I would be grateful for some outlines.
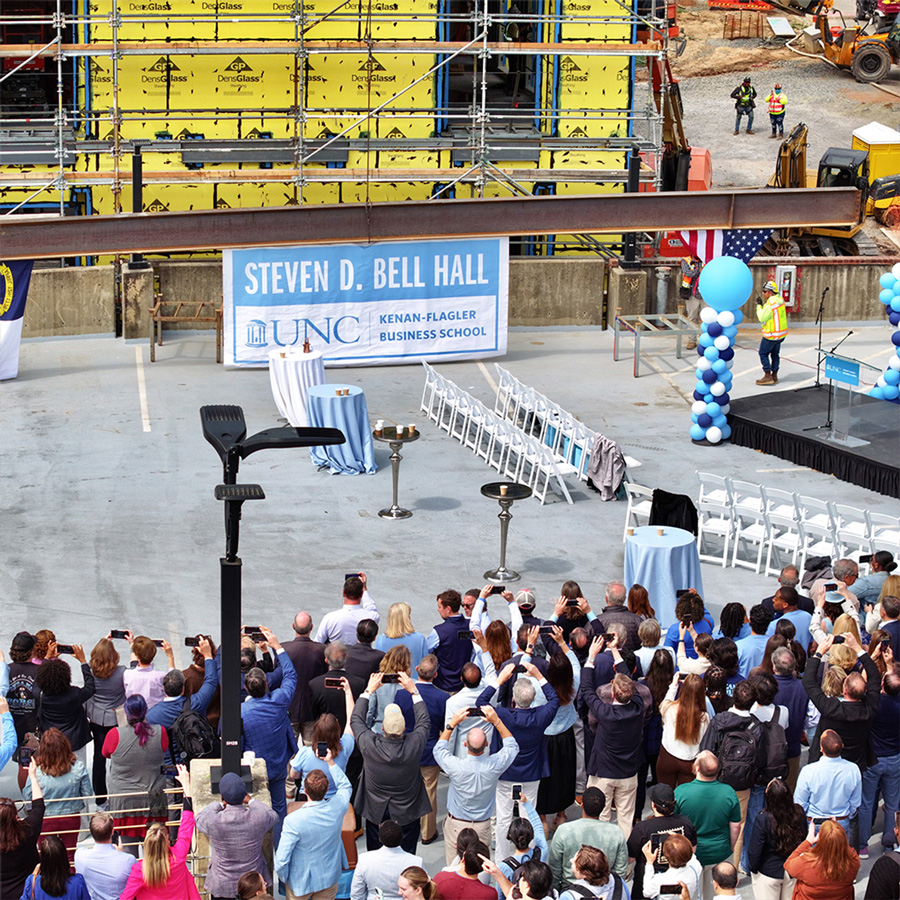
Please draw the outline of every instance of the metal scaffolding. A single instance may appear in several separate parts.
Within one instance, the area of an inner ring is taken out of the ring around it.
[[[112,213],[123,211],[122,195],[133,174],[127,158],[138,147],[145,157],[144,183],[162,185],[285,185],[296,204],[324,201],[308,197],[310,186],[351,184],[369,204],[373,185],[425,184],[433,199],[467,197],[548,195],[573,185],[626,185],[625,190],[660,189],[665,137],[665,103],[669,25],[665,7],[654,1],[647,16],[621,0],[607,0],[607,13],[566,13],[558,0],[519,0],[528,12],[498,0],[472,0],[461,13],[459,3],[441,0],[426,14],[368,0],[294,0],[290,11],[266,13],[129,13],[113,0],[108,13],[65,10],[63,0],[55,0],[55,11],[40,15],[0,11],[4,40],[0,47],[0,90],[40,61],[56,63],[55,103],[24,115],[5,104],[0,120],[0,213],[31,211],[36,201],[53,195],[60,216],[74,198],[102,186],[112,194]],[[232,106],[206,105],[140,105],[123,87],[123,66],[130,58],[157,56],[167,79],[181,57],[235,56],[290,60],[293,98],[287,105]],[[546,87],[562,68],[602,57],[628,60],[628,106],[564,106]],[[331,106],[313,103],[307,82],[318,56],[363,55],[368,78],[364,104]],[[375,102],[371,74],[380,55],[430,57],[431,65]],[[135,29],[218,29],[225,17],[232,32],[292,35],[260,40],[135,39]],[[233,124],[238,133],[255,121],[285,137],[194,138],[191,129]],[[94,65],[110,66],[109,103],[92,104],[85,91]],[[414,103],[413,89],[441,81],[444,93],[429,106]],[[164,127],[184,121],[182,134],[133,139],[136,128]],[[418,137],[379,136],[384,126],[406,123],[423,135]],[[430,154],[436,165],[395,165],[395,156]],[[470,79],[464,100],[449,100],[450,80]],[[17,31],[47,36],[43,43],[16,43],[9,38]],[[574,236],[581,248],[608,254],[593,237]],[[511,99],[499,95],[498,80],[514,84]],[[426,39],[404,37],[432,26],[435,33]],[[311,122],[324,123],[321,134],[310,135]],[[635,69],[639,61],[648,67],[645,81]],[[535,31],[535,40],[517,40],[527,29]],[[626,31],[631,40],[610,40]]]

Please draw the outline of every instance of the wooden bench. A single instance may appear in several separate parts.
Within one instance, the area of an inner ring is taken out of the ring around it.
[[[216,332],[216,363],[222,363],[223,322],[223,312],[221,306],[208,301],[180,301],[164,300],[161,294],[156,293],[154,306],[149,310],[150,320],[150,360],[155,363],[155,346],[163,346],[163,323],[195,323],[214,323]]]

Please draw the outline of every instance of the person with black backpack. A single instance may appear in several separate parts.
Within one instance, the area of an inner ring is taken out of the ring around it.
[[[610,870],[608,859],[602,850],[584,844],[573,859],[571,865],[575,881],[569,883],[567,889],[560,894],[559,900],[620,900],[624,895],[627,899],[628,894],[622,879]]]
[[[743,681],[735,685],[732,708],[714,716],[700,743],[701,751],[708,750],[715,754],[719,761],[718,780],[734,789],[740,804],[742,829],[746,818],[751,790],[757,779],[760,748],[760,737],[759,722],[750,712],[757,698],[756,691],[751,682]],[[740,858],[743,839],[739,836],[735,846],[735,865]]]
[[[178,764],[188,766],[192,758],[217,756],[218,748],[215,733],[206,718],[205,714],[218,686],[218,674],[210,643],[206,638],[200,637],[198,647],[204,661],[204,680],[200,689],[188,698],[184,698],[185,677],[181,670],[171,668],[163,678],[164,699],[148,709],[146,723],[164,726],[170,737],[169,756],[173,765]]]
[[[520,793],[518,804],[520,815],[513,818],[509,827],[507,838],[513,847],[513,855],[504,859],[498,863],[499,869],[511,883],[517,884],[522,866],[530,860],[547,862],[549,850],[540,816],[524,794]]]

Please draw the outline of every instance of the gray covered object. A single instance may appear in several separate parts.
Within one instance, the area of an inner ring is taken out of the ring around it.
[[[616,499],[616,494],[624,479],[626,467],[624,456],[620,446],[617,442],[602,435],[598,435],[595,441],[587,471],[589,482],[600,494],[601,499],[605,501]]]

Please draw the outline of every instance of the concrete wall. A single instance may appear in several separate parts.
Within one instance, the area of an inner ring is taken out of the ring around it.
[[[23,337],[33,337],[115,333],[114,272],[111,266],[56,269],[35,269],[32,275],[23,323]]]
[[[606,325],[603,288],[608,265],[602,260],[513,258],[510,262],[509,289],[509,324],[513,326]],[[37,269],[33,275],[22,333],[24,337],[115,333],[114,274],[111,266],[89,268]],[[814,322],[823,288],[830,287],[826,300],[826,320],[884,320],[883,308],[878,299],[878,278],[897,260],[854,262],[824,259],[798,263],[799,311],[791,314],[791,322]],[[221,262],[215,261],[157,262],[153,264],[165,299],[220,302],[222,290]],[[655,312],[657,284],[654,265],[646,266],[642,273],[609,268],[609,314],[620,305],[625,315]],[[149,332],[145,310],[153,301],[144,289],[125,304],[126,337],[146,336]],[[751,266],[756,291],[775,273],[775,259],[757,260]],[[672,266],[666,311],[675,312],[678,302],[678,260],[655,261]],[[186,323],[182,328],[197,328],[194,323]]]

